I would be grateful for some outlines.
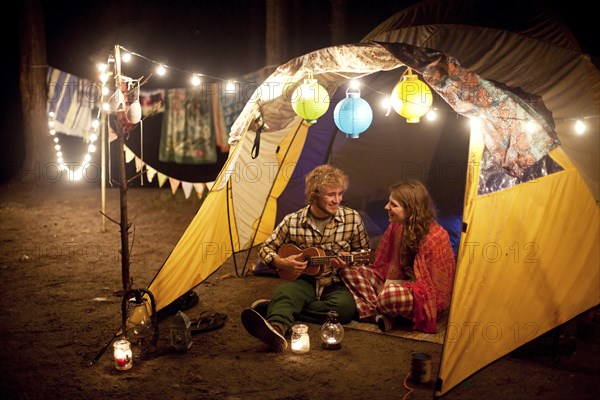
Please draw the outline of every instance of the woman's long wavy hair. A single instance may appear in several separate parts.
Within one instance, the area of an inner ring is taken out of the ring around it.
[[[403,224],[400,252],[402,265],[412,265],[422,239],[427,235],[431,223],[436,217],[435,207],[427,189],[419,180],[409,180],[392,185],[389,190],[392,198],[396,200],[403,208],[405,217]]]

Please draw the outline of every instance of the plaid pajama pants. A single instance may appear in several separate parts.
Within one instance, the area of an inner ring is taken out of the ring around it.
[[[371,267],[360,265],[338,270],[339,273],[346,285],[355,298],[357,311],[361,320],[368,319],[379,314],[384,314],[391,317],[395,317],[399,316],[407,318],[412,318],[413,298],[411,291],[400,283],[387,283],[376,274]]]

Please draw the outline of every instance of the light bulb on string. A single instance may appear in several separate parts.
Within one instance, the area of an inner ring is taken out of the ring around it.
[[[437,110],[433,109],[431,109],[426,113],[425,118],[429,121],[435,121],[438,117],[438,115]]]
[[[586,129],[586,127],[584,123],[581,119],[577,119],[574,126],[575,130],[576,133],[580,135],[584,133]]]
[[[381,102],[382,107],[386,110],[386,112],[385,116],[388,116],[390,112],[392,107],[391,106],[392,104],[390,96],[385,96],[385,97]]]
[[[469,121],[470,127],[473,129],[480,129],[481,123],[482,122],[478,119],[480,118],[470,118]]]
[[[356,90],[360,89],[360,81],[356,80],[357,79],[352,79],[350,82],[350,88],[354,90]]]
[[[201,82],[201,80],[198,74],[193,74],[191,80],[192,85],[195,86],[199,86]]]
[[[230,80],[226,82],[226,84],[225,88],[226,92],[235,92],[236,88],[235,82],[231,80]]]
[[[535,132],[538,128],[539,130],[539,126],[535,121],[529,120],[528,120],[525,125],[526,132],[531,133]]]
[[[163,64],[159,64],[156,69],[156,73],[160,76],[164,76],[166,73],[166,69],[164,65]]]

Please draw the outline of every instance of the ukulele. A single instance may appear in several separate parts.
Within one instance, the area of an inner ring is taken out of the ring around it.
[[[362,250],[358,252],[354,252],[349,255],[326,255],[325,250],[320,248],[312,247],[301,249],[294,245],[288,243],[281,246],[278,253],[279,257],[285,258],[291,255],[303,254],[303,261],[307,261],[307,265],[305,269],[302,273],[303,275],[318,276],[322,274],[326,265],[330,259],[336,258],[340,258],[349,265],[365,263],[366,264],[370,262],[370,250]],[[278,271],[280,278],[290,281],[295,279],[300,275],[292,271]]]

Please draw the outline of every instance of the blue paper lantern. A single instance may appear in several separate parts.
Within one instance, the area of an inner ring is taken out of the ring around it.
[[[368,102],[360,97],[360,92],[352,92],[346,91],[346,98],[340,101],[336,106],[334,110],[334,121],[337,127],[346,134],[348,138],[358,138],[361,133],[368,129],[372,122],[373,116],[372,110]]]

